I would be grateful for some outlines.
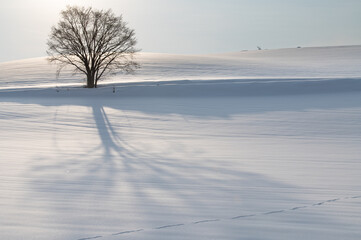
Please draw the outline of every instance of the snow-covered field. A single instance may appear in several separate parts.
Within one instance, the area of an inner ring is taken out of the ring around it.
[[[136,75],[117,75],[104,81],[99,89],[83,89],[79,83],[83,76],[73,76],[67,71],[56,80],[55,67],[47,64],[45,58],[0,63],[0,239],[72,240],[159,239],[263,239],[361,239],[361,46],[250,51],[226,54],[194,56],[142,53],[137,56],[143,67]]]

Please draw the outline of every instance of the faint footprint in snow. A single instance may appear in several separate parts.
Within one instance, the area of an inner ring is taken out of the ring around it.
[[[79,240],[90,240],[104,237],[102,236],[97,236],[93,237],[90,237],[78,239]]]
[[[263,215],[267,215],[281,213],[286,211],[284,210],[275,210],[277,211],[272,211],[264,213],[263,214]]]
[[[244,218],[253,217],[257,215],[255,214],[250,214],[248,215],[242,215],[231,218],[232,219],[237,219]]]
[[[125,231],[112,234],[114,236],[125,234],[127,234],[139,232],[144,231],[144,229],[139,229],[137,230]]]
[[[361,198],[361,196],[355,196],[351,198],[356,199]]]
[[[216,222],[221,220],[219,219],[210,219],[208,220],[203,220],[194,222],[191,224],[199,224],[203,223]]]
[[[301,207],[296,207],[289,209],[293,211],[296,210],[306,208],[308,207],[306,206],[299,206]]]
[[[153,228],[158,230],[161,229],[170,228],[175,227],[182,226],[186,224],[175,224],[171,225],[167,225],[159,227]]]
[[[318,202],[320,203],[316,203],[311,206],[320,206],[324,204],[325,203],[327,202]]]
[[[331,199],[306,206],[300,206],[288,209],[282,210],[271,211],[263,213],[258,214],[254,214],[240,215],[235,217],[229,218],[229,219],[233,220],[253,217],[259,215],[266,215],[277,214],[282,213],[288,211],[293,211],[310,207],[311,206],[320,206],[325,204],[328,203],[336,202],[341,200],[352,199],[360,199],[361,195],[358,196],[348,197]],[[187,224],[178,224],[166,225],[154,228],[152,229],[158,230],[182,226],[189,225],[190,223]],[[112,234],[110,235],[115,236],[125,234],[129,234],[143,231],[147,231],[144,229],[139,229],[137,230],[125,231]],[[208,219],[206,220],[202,220],[194,222],[190,224],[199,224],[213,222],[222,221],[226,219]],[[96,236],[94,237],[90,237],[78,239],[79,240],[89,240],[101,238],[104,236]]]

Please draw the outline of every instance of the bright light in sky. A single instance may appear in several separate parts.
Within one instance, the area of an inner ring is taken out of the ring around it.
[[[256,45],[265,48],[283,48],[300,46],[351,45],[361,44],[361,0],[355,0],[71,0],[67,1],[55,0],[12,0],[2,2],[0,10],[0,61],[5,61],[46,55],[46,42],[51,26],[58,22],[60,12],[67,5],[92,6],[99,9],[111,9],[117,14],[123,14],[124,18],[136,31],[139,42],[138,47],[144,51],[195,54],[202,53],[226,52],[239,51],[243,49],[256,49]]]

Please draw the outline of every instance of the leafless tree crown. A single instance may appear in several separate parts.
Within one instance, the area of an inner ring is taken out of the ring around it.
[[[124,22],[122,16],[115,16],[111,10],[95,10],[91,8],[68,6],[65,10],[61,12],[61,19],[57,26],[52,27],[48,42],[48,60],[59,64],[59,73],[64,66],[69,65],[73,66],[75,71],[83,73],[87,76],[87,88],[97,87],[98,80],[105,75],[119,70],[129,73],[139,67],[138,63],[134,61],[134,54],[138,51],[135,47],[136,44],[135,31],[127,27],[127,23]]]

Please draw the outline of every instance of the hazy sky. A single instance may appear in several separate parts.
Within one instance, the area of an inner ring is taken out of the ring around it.
[[[122,14],[131,27],[135,29],[139,42],[138,47],[147,52],[156,52],[196,54],[239,51],[245,49],[254,49],[258,46],[270,49],[303,46],[350,45],[361,44],[361,0],[68,0],[0,0],[0,62],[46,55],[46,41],[52,25],[56,24],[59,19],[59,12],[68,5],[92,6],[96,8],[107,9],[111,8],[116,14]]]

